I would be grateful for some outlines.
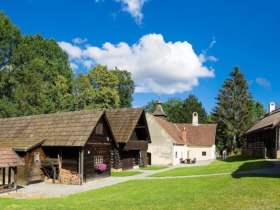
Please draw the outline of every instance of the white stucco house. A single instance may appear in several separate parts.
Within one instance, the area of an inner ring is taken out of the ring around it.
[[[183,123],[177,124],[168,122],[167,117],[163,110],[160,102],[158,102],[156,109],[153,114],[146,113],[146,117],[150,133],[151,141],[148,146],[148,155],[150,159],[150,164],[155,165],[175,165],[179,164],[181,158],[186,159],[191,159],[196,158],[196,160],[210,160],[215,159],[215,144],[216,128],[216,124],[198,124],[198,116],[197,112],[193,113],[193,123]]]

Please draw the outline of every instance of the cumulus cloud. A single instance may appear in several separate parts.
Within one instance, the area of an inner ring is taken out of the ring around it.
[[[78,37],[73,39],[72,38],[72,42],[77,45],[83,44],[87,42],[87,38],[83,38],[85,39]]]
[[[259,78],[256,78],[256,83],[259,84],[259,85],[269,89],[271,88],[271,83],[266,79],[261,77],[257,77]]]
[[[144,36],[136,43],[131,46],[124,42],[121,42],[115,45],[108,42],[104,43],[101,48],[94,46],[87,46],[83,48],[78,47],[69,43],[60,42],[59,45],[69,54],[70,60],[73,63],[81,64],[87,67],[91,67],[96,64],[107,65],[109,69],[113,69],[116,67],[130,71],[136,84],[136,92],[149,92],[169,94],[179,93],[190,90],[196,85],[197,87],[199,78],[203,78],[214,77],[214,71],[205,66],[205,61],[216,61],[215,57],[203,54],[197,55],[194,51],[191,44],[186,41],[166,42],[161,34],[149,34]]]
[[[127,12],[134,18],[136,23],[141,25],[143,17],[142,8],[144,4],[147,0],[115,0],[116,2],[120,2],[122,6],[123,11]]]

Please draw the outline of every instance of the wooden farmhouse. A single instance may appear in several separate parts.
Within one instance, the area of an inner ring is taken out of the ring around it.
[[[114,163],[112,163],[114,169],[119,169],[124,170],[131,169],[135,167],[141,166],[145,167],[147,164],[147,154],[148,144],[150,141],[150,136],[145,114],[145,111],[141,108],[126,108],[122,109],[115,109],[107,110],[106,112],[111,128],[119,147],[115,149],[112,155],[113,157]]]
[[[247,140],[247,147],[245,151],[246,155],[253,157],[260,157],[265,158],[265,157],[274,159],[276,158],[280,158],[280,149],[279,151],[280,145],[280,109],[274,110],[275,109],[270,109],[270,113],[269,113],[265,115],[254,125],[248,130],[246,131],[245,135],[244,135]]]
[[[178,124],[169,122],[166,115],[163,110],[160,102],[159,101],[153,114],[146,113],[151,138],[151,142],[149,145],[148,153],[149,159],[150,164],[155,165],[175,165],[180,164],[182,160],[190,160],[195,158],[197,160],[211,160],[216,158],[215,153],[216,124],[198,124],[198,113],[193,113],[193,123],[184,123]]]
[[[6,148],[0,148],[0,172],[2,172],[2,180],[0,183],[0,193],[6,192],[12,190],[17,190],[17,167],[20,166],[24,166],[24,162],[19,158],[15,152],[10,149]]]
[[[109,176],[111,167],[111,151],[118,147],[116,143],[106,116],[105,111],[99,110],[93,110],[89,111],[81,111],[30,116],[0,119],[0,148],[12,148],[26,165],[18,167],[18,180],[23,184],[27,184],[38,181],[42,181],[47,176],[62,181],[62,183],[79,184],[95,178]]]

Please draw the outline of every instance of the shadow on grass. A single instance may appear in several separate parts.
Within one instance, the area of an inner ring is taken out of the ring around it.
[[[241,165],[237,170],[232,173],[232,177],[238,179],[244,177],[261,177],[276,178],[280,178],[280,165],[278,164],[273,163],[273,161],[269,161],[261,160],[260,158],[260,161],[252,162],[246,162]],[[278,162],[280,161],[276,160],[274,161],[278,161]],[[255,159],[253,160],[258,160],[256,159]]]

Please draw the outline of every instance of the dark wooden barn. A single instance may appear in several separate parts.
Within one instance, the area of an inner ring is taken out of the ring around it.
[[[279,151],[280,145],[280,108],[269,113],[264,116],[254,125],[247,131],[246,131],[245,135],[244,135],[247,140],[246,150],[244,152],[246,155],[254,157],[261,157],[265,158],[265,157],[274,159],[275,158],[280,158],[280,149]]]
[[[97,178],[110,176],[111,162],[111,150],[118,147],[118,144],[116,143],[106,116],[103,110],[92,110],[88,111],[81,111],[60,113],[41,115],[22,117],[0,119],[0,147],[8,147],[13,148],[25,163],[25,166],[19,168],[18,176],[22,183],[30,183],[44,180],[45,176],[61,181],[63,183],[81,184],[84,182]]]
[[[17,155],[12,149],[6,148],[0,148],[0,172],[2,172],[2,180],[0,183],[0,193],[7,192],[13,190],[17,190],[17,168],[18,166],[22,166],[25,164],[24,163]]]
[[[126,108],[122,109],[116,109],[106,110],[106,114],[108,118],[111,127],[116,140],[120,148],[115,148],[112,152],[112,168],[124,170],[131,169],[134,167],[140,166],[144,167],[147,166],[147,154],[148,144],[150,141],[150,137],[146,119],[145,112],[142,108]]]

